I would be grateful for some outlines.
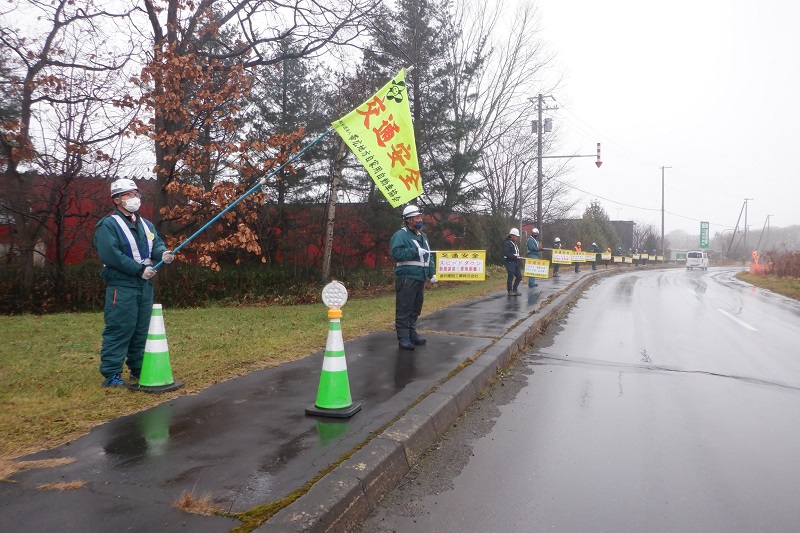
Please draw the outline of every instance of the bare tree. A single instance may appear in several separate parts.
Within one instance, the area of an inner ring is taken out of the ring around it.
[[[209,117],[190,113],[191,109],[175,112],[197,98],[197,86],[191,79],[159,77],[159,71],[179,73],[182,68],[201,69],[218,72],[222,83],[215,86],[206,84],[201,97],[213,100],[219,105],[239,105],[246,95],[245,86],[240,92],[231,91],[230,83],[249,83],[245,78],[247,71],[253,67],[273,65],[288,59],[316,56],[331,47],[349,45],[362,31],[362,19],[374,10],[377,0],[348,0],[341,2],[318,2],[314,0],[299,0],[289,3],[272,0],[245,0],[233,3],[220,0],[201,0],[195,3],[186,3],[179,0],[142,0],[142,12],[146,15],[152,34],[152,54],[148,61],[150,71],[144,96],[138,102],[145,103],[153,117],[142,121],[148,128],[137,128],[138,133],[146,133],[154,142],[156,176],[160,185],[155,207],[160,210],[168,205],[168,186],[181,177],[184,152],[198,141],[196,130]],[[293,43],[291,49],[284,46],[287,41]],[[187,166],[186,171],[192,173],[197,171]],[[240,73],[232,77],[226,72]]]
[[[456,137],[452,149],[455,153],[478,158],[488,149],[498,155],[498,146],[515,149],[517,157],[513,161],[510,154],[501,156],[507,163],[494,170],[522,169],[535,151],[535,144],[527,142],[514,146],[529,129],[529,119],[534,105],[531,98],[544,82],[544,74],[553,59],[544,48],[538,27],[538,13],[533,3],[526,2],[520,5],[511,20],[509,27],[504,27],[501,15],[506,13],[504,2],[489,5],[475,0],[464,0],[456,6],[455,25],[460,29],[459,39],[452,42],[449,52],[452,69],[448,96],[454,118],[463,134]],[[443,183],[441,204],[454,207],[461,202],[457,198],[467,199],[476,188],[480,189],[486,183],[475,173],[476,167],[453,167],[450,174],[441,173],[436,177]],[[520,198],[514,194],[517,211]],[[525,177],[506,174],[505,178]],[[503,179],[496,172],[493,179]]]
[[[639,222],[635,222],[633,233],[633,247],[635,251],[646,252],[648,253],[652,250],[656,250],[660,244],[660,234],[652,223]]]
[[[3,176],[1,195],[7,212],[13,217],[16,247],[20,262],[22,297],[32,288],[34,258],[38,244],[53,221],[54,210],[43,203],[63,202],[69,181],[103,167],[107,169],[114,163],[108,148],[125,128],[119,116],[104,121],[104,112],[97,112],[96,103],[105,98],[110,81],[128,59],[127,52],[104,46],[111,39],[104,21],[127,18],[128,13],[107,11],[100,2],[18,0],[10,3],[0,15],[0,43],[8,52],[8,67],[11,73],[12,94],[18,99],[16,116],[0,125],[0,164]]]

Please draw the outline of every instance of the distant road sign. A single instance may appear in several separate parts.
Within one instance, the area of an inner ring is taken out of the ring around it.
[[[709,248],[709,222],[701,222],[700,233],[700,248]]]

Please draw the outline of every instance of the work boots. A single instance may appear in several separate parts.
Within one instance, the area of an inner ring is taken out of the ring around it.
[[[408,350],[415,350],[416,347],[414,343],[412,343],[411,339],[407,337],[402,337],[404,338],[399,338],[399,346],[401,349]]]

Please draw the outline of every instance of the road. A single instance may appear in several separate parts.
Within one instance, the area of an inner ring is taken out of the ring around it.
[[[588,289],[572,310],[481,399],[466,414],[363,525],[362,532],[522,532],[797,531],[800,523],[800,458],[800,303],[739,282],[733,276],[736,270],[711,268],[707,271],[637,271],[609,278]]]

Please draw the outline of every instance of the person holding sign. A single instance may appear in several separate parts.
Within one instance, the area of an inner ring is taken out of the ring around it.
[[[573,250],[576,252],[581,252],[582,250],[580,241],[578,241],[574,247]],[[580,265],[579,262],[575,261],[574,264],[574,269],[575,273],[579,273],[579,269]]]
[[[554,239],[553,250],[562,250],[561,238],[557,237]],[[559,271],[560,265],[554,261],[553,264],[553,277],[555,278],[560,277]]]
[[[527,251],[526,257],[538,259],[541,255],[540,246],[538,240],[539,231],[537,228],[533,228],[531,234],[526,243]],[[529,288],[538,286],[536,280],[533,276],[529,276],[528,283]]]
[[[594,242],[593,242],[590,250],[594,255],[595,253],[594,258],[592,262],[592,270],[597,270],[597,264],[601,251],[598,245]]]
[[[416,323],[423,307],[425,279],[430,279],[432,283],[437,282],[428,239],[422,231],[423,226],[422,211],[416,206],[410,205],[403,209],[403,226],[392,237],[390,243],[391,254],[396,262],[395,272],[396,278],[396,311],[395,326],[400,349],[413,350],[420,345],[425,345],[427,341],[416,333]]]
[[[503,247],[504,263],[508,273],[507,284],[508,296],[518,296],[522,294],[518,290],[522,277],[519,261],[520,257],[519,249],[517,244],[520,234],[518,228],[511,228],[507,237],[503,242]]]

